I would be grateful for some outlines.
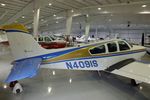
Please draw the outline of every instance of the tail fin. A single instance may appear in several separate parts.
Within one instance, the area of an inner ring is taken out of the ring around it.
[[[28,34],[27,35],[28,31],[23,25],[19,24],[11,24],[13,25],[9,25],[3,26],[3,28],[6,32],[10,46],[13,56],[15,60],[26,58],[36,56],[46,51],[44,50],[46,49],[44,49],[36,42],[32,36],[33,35]]]

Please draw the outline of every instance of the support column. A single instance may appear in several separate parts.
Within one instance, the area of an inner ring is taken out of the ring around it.
[[[85,33],[85,38],[86,42],[88,42],[88,38],[90,29],[90,24],[89,17],[86,16],[86,20]]]
[[[68,11],[67,13],[66,26],[66,36],[69,36],[71,32],[72,22],[72,16],[71,11]]]
[[[38,30],[39,26],[39,22],[40,10],[40,6],[39,5],[40,3],[35,0],[34,3],[34,14],[33,27],[33,35],[36,39],[38,37],[39,31]]]

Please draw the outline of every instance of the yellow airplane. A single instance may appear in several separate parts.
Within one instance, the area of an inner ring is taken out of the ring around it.
[[[20,80],[26,78],[30,78],[36,75],[40,67],[41,68],[59,69],[76,70],[93,70],[104,71],[119,75],[133,79],[143,82],[150,83],[150,64],[145,64],[141,62],[137,61],[138,60],[146,53],[146,48],[142,46],[130,45],[127,41],[119,39],[110,40],[106,40],[95,43],[80,45],[76,47],[69,47],[58,49],[53,49],[47,50],[41,47],[29,33],[28,35],[28,30],[22,25],[18,24],[14,24],[12,25],[7,25],[2,27],[1,29],[2,29],[6,32],[9,42],[13,58],[12,65],[10,65],[11,60],[9,59],[5,59],[6,55],[5,57],[0,57],[1,61],[0,64],[2,63],[4,64],[0,67],[5,67],[10,66],[7,70],[0,72],[4,76],[8,75],[7,79],[4,81],[8,83],[18,80]],[[8,60],[9,62],[4,63],[5,60]],[[11,72],[10,70],[11,66],[12,67]],[[5,72],[5,74],[2,73]]]

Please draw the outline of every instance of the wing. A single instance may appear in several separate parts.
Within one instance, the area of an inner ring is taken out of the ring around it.
[[[19,61],[15,63],[14,62],[13,68],[12,68],[10,73],[5,81],[6,82],[8,83],[13,81],[22,79],[26,78],[30,78],[36,75],[37,72],[41,63],[42,59],[40,58],[30,58],[32,59],[27,59],[20,61]]]
[[[127,59],[129,60],[125,60],[114,65],[109,67],[109,68],[105,70],[108,71],[114,74],[115,74],[126,77],[134,79],[140,81],[147,83],[149,83],[150,85],[150,64],[146,64],[141,62],[134,61],[133,59]]]

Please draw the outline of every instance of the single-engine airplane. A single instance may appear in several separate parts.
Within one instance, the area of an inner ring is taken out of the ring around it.
[[[8,67],[7,73],[1,70],[1,74],[6,75],[8,75],[7,79],[4,82],[8,83],[26,78],[30,78],[36,75],[39,69],[42,68],[58,69],[77,70],[93,70],[104,71],[119,75],[140,81],[148,83],[150,83],[150,65],[137,61],[138,60],[144,55],[146,51],[145,47],[141,46],[131,45],[127,42],[124,40],[118,39],[110,40],[106,40],[95,43],[87,44],[83,45],[79,45],[76,47],[71,47],[56,49],[52,49],[48,50],[41,47],[28,32],[26,28],[22,25],[18,24],[14,24],[10,25],[6,25],[2,27],[4,31],[5,30],[8,37],[9,42],[13,58],[12,65],[10,64],[12,60],[8,59],[9,63],[4,62],[6,59],[7,61],[6,56],[0,58],[0,62],[1,66],[0,67],[4,67],[6,68]],[[11,66],[12,68],[10,72],[10,70]]]

